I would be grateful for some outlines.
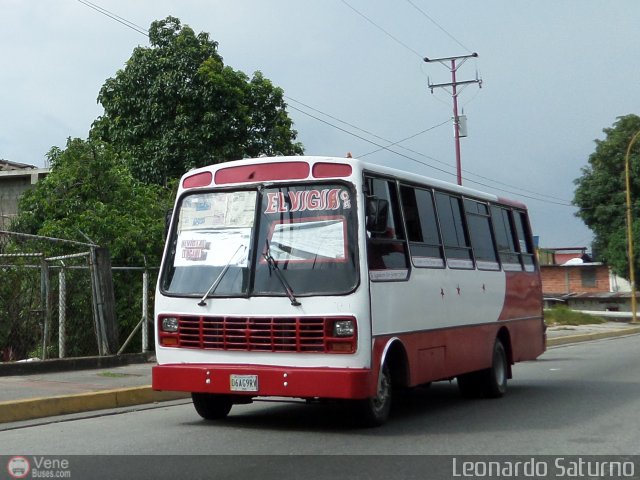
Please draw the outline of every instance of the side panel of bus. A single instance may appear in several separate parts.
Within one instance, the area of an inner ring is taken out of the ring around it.
[[[483,200],[477,200],[423,186],[406,184],[392,179],[369,174],[364,180],[369,194],[389,202],[387,228],[371,235],[367,240],[374,357],[379,364],[386,345],[393,341],[400,341],[407,366],[402,382],[410,386],[448,378],[491,367],[494,344],[499,337],[505,347],[510,363],[537,358],[545,349],[540,277],[535,260],[525,211]]]

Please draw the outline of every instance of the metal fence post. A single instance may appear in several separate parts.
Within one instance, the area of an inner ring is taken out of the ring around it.
[[[43,328],[42,351],[42,360],[46,360],[48,355],[47,350],[49,338],[49,334],[51,319],[50,283],[49,280],[49,271],[47,262],[43,254],[41,262],[41,298],[43,313]]]
[[[45,255],[41,254],[40,265],[40,307],[42,331],[42,337],[41,341],[42,349],[42,355],[41,353],[42,360],[46,359],[46,339],[47,335],[46,314],[45,310],[46,308],[46,292],[45,279],[46,261],[44,256]]]
[[[59,315],[59,358],[65,358],[66,354],[66,274],[64,262],[60,262],[62,266],[59,275],[59,307],[58,311]]]
[[[148,271],[145,265],[143,273],[143,282],[142,315],[142,343],[141,352],[144,353],[148,350],[148,284]]]
[[[96,268],[96,258],[95,247],[90,247],[90,259],[89,264],[91,279],[92,302],[94,321],[94,326],[95,330],[99,356],[104,356],[106,352],[106,335],[104,331],[103,324],[101,317],[101,308],[99,304],[101,302],[98,290],[98,284]]]

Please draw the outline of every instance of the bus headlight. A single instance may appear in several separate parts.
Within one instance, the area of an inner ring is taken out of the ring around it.
[[[176,332],[178,331],[179,323],[177,318],[175,317],[166,317],[162,319],[162,331],[167,332]]]
[[[353,320],[349,319],[339,320],[335,321],[333,331],[333,335],[336,337],[350,337],[354,335],[355,331],[355,325]]]

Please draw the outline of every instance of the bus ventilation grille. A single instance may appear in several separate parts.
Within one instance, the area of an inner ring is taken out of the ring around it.
[[[179,321],[179,346],[185,348],[220,350],[264,351],[273,352],[317,352],[321,353],[326,351],[326,319],[321,317],[311,318],[255,318],[221,317],[188,317],[180,316]]]

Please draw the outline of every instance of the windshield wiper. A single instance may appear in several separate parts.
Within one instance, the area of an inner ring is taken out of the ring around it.
[[[276,275],[284,289],[286,294],[290,300],[292,306],[301,306],[301,304],[296,298],[291,287],[277,265],[277,263],[271,254],[271,253],[268,241],[266,243],[266,252],[262,254],[264,258],[267,262],[270,268],[275,271]]]
[[[205,300],[208,296],[214,292],[217,287],[228,270],[232,262],[240,250],[243,248],[246,250],[246,246],[241,244],[229,259],[227,263],[202,298],[198,304],[198,306],[206,306]]]

